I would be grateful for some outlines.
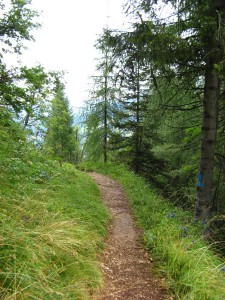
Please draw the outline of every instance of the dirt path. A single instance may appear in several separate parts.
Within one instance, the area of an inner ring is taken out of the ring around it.
[[[104,203],[107,205],[113,217],[113,220],[110,229],[109,239],[107,241],[107,245],[101,261],[101,266],[104,278],[104,288],[96,295],[91,298],[94,300],[123,300],[145,299],[152,300],[161,300],[166,299],[165,294],[162,288],[160,288],[160,281],[155,278],[151,273],[151,262],[148,255],[143,249],[139,241],[140,234],[138,230],[135,226],[131,215],[131,211],[124,193],[121,187],[118,183],[106,176],[95,173],[90,173],[90,175],[96,182],[99,186]]]

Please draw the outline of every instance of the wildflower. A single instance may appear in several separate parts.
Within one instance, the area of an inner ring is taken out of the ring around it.
[[[176,213],[174,212],[172,212],[168,214],[167,217],[170,218],[175,218],[176,217]]]

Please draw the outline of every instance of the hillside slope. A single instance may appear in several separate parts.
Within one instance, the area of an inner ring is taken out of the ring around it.
[[[106,234],[105,229],[109,216],[104,206],[100,201],[99,192],[96,186],[90,177],[79,171],[75,170],[73,166],[65,164],[61,167],[55,162],[48,160],[40,155],[37,151],[25,142],[13,148],[3,149],[6,144],[0,146],[0,244],[0,289],[1,299],[89,299],[90,292],[101,285],[101,274],[97,260],[97,255],[102,247],[102,237]]]

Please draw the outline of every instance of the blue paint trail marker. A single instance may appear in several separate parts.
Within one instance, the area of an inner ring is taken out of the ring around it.
[[[198,175],[197,189],[200,190],[204,187],[204,185],[202,181],[203,181],[203,176],[200,172]]]

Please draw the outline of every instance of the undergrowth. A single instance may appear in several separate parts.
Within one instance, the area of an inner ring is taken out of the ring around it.
[[[203,239],[201,233],[201,225],[193,222],[193,218],[191,214],[175,207],[156,193],[153,188],[142,179],[131,172],[127,171],[124,167],[113,164],[95,164],[87,163],[80,167],[87,170],[94,170],[109,175],[120,182],[123,186],[130,200],[137,222],[144,230],[144,242],[155,262],[156,270],[166,278],[167,286],[172,292],[176,299],[189,300],[223,300],[225,293],[225,265],[224,260],[216,255],[211,249],[212,245],[208,245]]]
[[[54,300],[59,299],[88,299],[91,292],[101,285],[101,275],[98,264],[97,256],[103,245],[102,241],[109,216],[105,208],[101,203],[97,187],[89,177],[68,164],[62,166],[41,156],[29,143],[18,140],[17,144],[8,142],[0,144],[0,275],[0,299],[50,299]]]

